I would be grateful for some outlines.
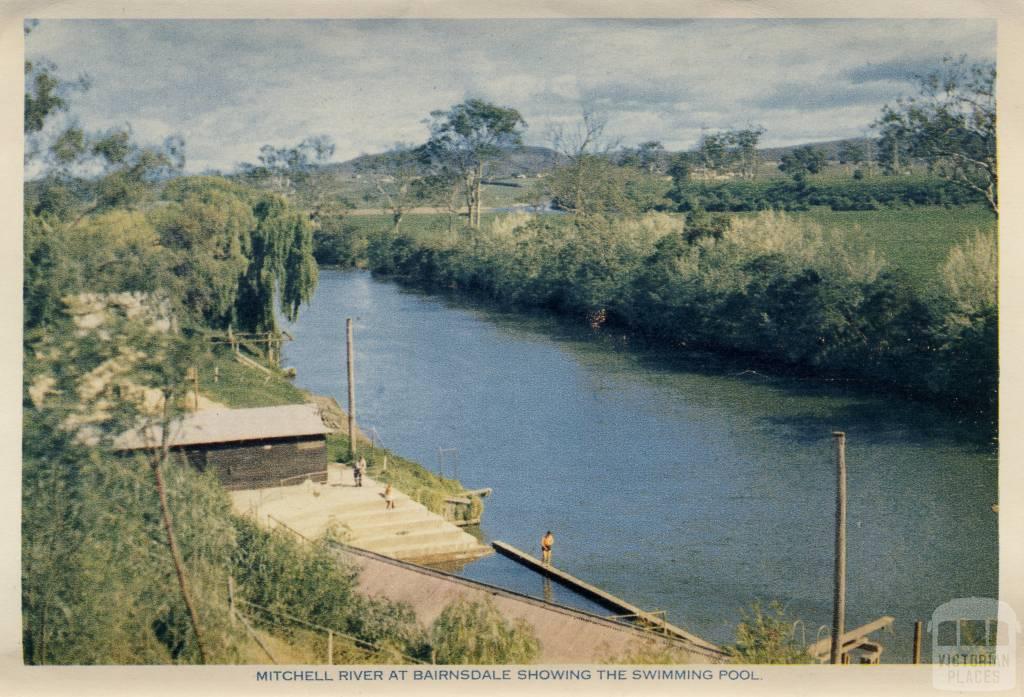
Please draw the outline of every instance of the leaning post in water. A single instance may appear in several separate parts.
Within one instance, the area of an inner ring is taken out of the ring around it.
[[[351,462],[354,464],[356,460],[355,403],[354,358],[353,324],[351,318],[346,318],[346,325],[347,370],[348,386],[348,432],[350,444],[349,451]]]
[[[837,481],[836,496],[835,566],[833,620],[832,625],[831,664],[842,664],[842,648],[845,618],[846,570],[846,471],[845,450],[846,436],[844,432],[832,432],[836,450]]]

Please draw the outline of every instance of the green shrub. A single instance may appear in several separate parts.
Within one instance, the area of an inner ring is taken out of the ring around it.
[[[750,664],[800,664],[811,663],[812,659],[806,651],[795,639],[793,623],[786,618],[784,608],[775,600],[765,609],[756,600],[748,611],[743,611],[741,620],[736,628],[736,640],[734,645],[727,647],[730,655],[736,662]]]
[[[278,530],[266,531],[249,519],[235,517],[234,522],[237,540],[232,566],[238,595],[248,601],[277,612],[284,612],[324,626],[341,628],[348,625],[354,605],[356,570],[343,566],[324,546],[299,544],[285,532]]]
[[[482,602],[470,601],[460,598],[445,608],[431,627],[430,634],[434,661],[443,664],[528,664],[537,657],[540,646],[531,626],[521,619],[511,623],[504,618],[489,599]]]

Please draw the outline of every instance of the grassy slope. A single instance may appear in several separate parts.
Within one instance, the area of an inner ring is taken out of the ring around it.
[[[241,364],[233,359],[229,351],[218,351],[216,355],[210,355],[199,368],[200,376],[200,388],[204,395],[231,408],[246,408],[305,403],[305,394],[280,375],[268,376],[260,371]],[[218,369],[218,379],[214,381],[214,367]]]

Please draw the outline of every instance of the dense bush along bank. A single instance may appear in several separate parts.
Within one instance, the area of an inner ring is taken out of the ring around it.
[[[373,271],[422,287],[467,290],[510,305],[541,307],[587,318],[592,324],[613,323],[680,346],[701,346],[757,356],[782,363],[888,383],[995,413],[997,382],[996,242],[993,234],[981,233],[953,250],[928,289],[918,290],[870,250],[852,250],[839,235],[783,213],[768,212],[727,222],[697,215],[688,227],[666,214],[650,214],[638,219],[580,218],[510,215],[456,237],[376,234],[369,239],[365,260]]]
[[[865,179],[842,178],[814,180],[805,178],[756,181],[733,181],[713,183],[686,182],[673,186],[668,195],[678,206],[679,210],[686,211],[699,207],[709,211],[725,212],[753,211],[773,209],[782,210],[807,210],[813,206],[825,206],[838,211],[861,210],[876,210],[884,208],[931,205],[957,206],[985,202],[981,194],[949,181],[930,176],[908,175],[908,176]]]

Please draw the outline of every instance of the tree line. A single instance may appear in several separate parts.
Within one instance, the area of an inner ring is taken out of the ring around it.
[[[766,129],[759,125],[703,133],[694,150],[672,153],[654,139],[630,148],[604,136],[607,117],[585,110],[577,125],[549,127],[547,138],[553,154],[543,178],[522,195],[521,201],[580,214],[614,212],[629,214],[651,210],[687,210],[695,205],[731,211],[830,204],[836,210],[864,210],[893,205],[957,205],[978,201],[998,213],[998,175],[996,166],[994,64],[970,64],[965,56],[945,58],[933,72],[916,77],[918,93],[885,106],[872,126],[877,135],[842,142],[833,156],[847,168],[851,179],[830,182],[810,180],[825,169],[829,156],[821,147],[806,144],[782,153],[776,166],[789,180],[759,183],[763,153],[760,143]],[[356,172],[372,181],[380,203],[391,215],[393,230],[399,230],[407,211],[420,204],[448,211],[450,231],[458,227],[460,210],[469,228],[479,228],[483,185],[490,167],[522,143],[527,124],[517,109],[469,98],[447,109],[430,112],[430,136],[423,144],[401,144],[380,155],[360,157]],[[928,174],[908,179],[912,165]],[[744,199],[731,206],[720,202],[727,197]],[[889,177],[882,181],[873,177],[876,169]]]

